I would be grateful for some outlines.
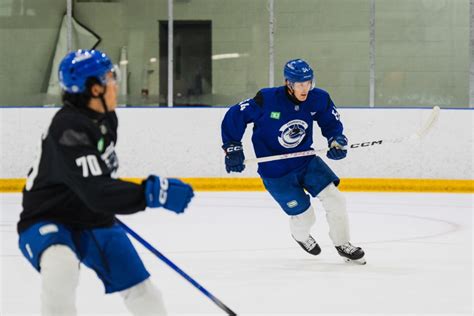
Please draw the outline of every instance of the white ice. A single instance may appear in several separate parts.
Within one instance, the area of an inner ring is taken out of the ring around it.
[[[364,248],[368,264],[364,266],[344,263],[337,254],[328,237],[328,227],[320,203],[315,200],[317,223],[311,232],[322,247],[322,253],[316,257],[306,254],[290,237],[287,217],[265,192],[198,192],[194,201],[185,214],[179,216],[164,210],[150,209],[141,213],[120,218],[220,300],[240,315],[357,314],[384,315],[430,314],[443,315],[461,314],[472,315],[473,311],[473,244],[472,231],[474,194],[346,193],[353,243]],[[39,310],[39,276],[23,257],[17,247],[16,223],[21,209],[21,194],[1,194],[1,309],[1,315],[36,314]],[[202,314],[226,315],[214,303],[139,244],[135,244],[155,283],[162,291],[169,314]],[[105,295],[102,284],[88,268],[82,267],[77,302],[80,315],[118,315],[127,313],[119,294]]]

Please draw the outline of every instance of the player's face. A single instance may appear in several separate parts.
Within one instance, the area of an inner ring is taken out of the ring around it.
[[[109,111],[113,111],[117,106],[117,91],[118,87],[117,83],[117,79],[114,73],[112,71],[106,74],[106,87],[104,95],[104,99],[107,105],[108,112]]]
[[[302,102],[306,100],[309,92],[311,90],[312,86],[312,80],[308,80],[310,81],[291,83],[291,87],[293,90],[294,95],[296,99]]]

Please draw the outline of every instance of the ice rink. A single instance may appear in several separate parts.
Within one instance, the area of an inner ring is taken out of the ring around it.
[[[198,192],[190,207],[184,215],[176,215],[160,208],[120,218],[203,286],[240,315],[319,315],[323,314],[418,315],[424,314],[449,315],[458,314],[473,315],[473,256],[472,217],[474,194],[360,193],[346,193],[353,243],[366,251],[367,265],[346,264],[337,254],[329,239],[325,215],[319,202],[315,200],[317,223],[311,232],[321,246],[323,252],[315,258],[302,251],[289,234],[288,219],[266,192]],[[39,276],[22,256],[17,247],[16,223],[21,209],[21,194],[1,194],[1,315],[34,315],[39,311]],[[169,314],[226,315],[216,305],[175,272],[136,242],[137,248],[155,283],[162,291]],[[111,315],[128,314],[119,294],[105,296],[102,284],[90,270],[82,266],[78,293],[78,309],[80,315]]]

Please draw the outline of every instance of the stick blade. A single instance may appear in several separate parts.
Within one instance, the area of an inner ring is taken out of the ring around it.
[[[440,111],[440,107],[438,106],[433,107],[433,108],[429,117],[421,129],[417,132],[417,136],[420,138],[425,136],[431,129],[435,124],[439,116]]]

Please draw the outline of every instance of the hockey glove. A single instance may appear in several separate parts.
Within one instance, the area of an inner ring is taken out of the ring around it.
[[[145,197],[147,206],[151,208],[163,207],[178,214],[184,212],[184,210],[188,205],[194,195],[192,187],[178,179],[172,178],[167,178],[150,175],[145,182]]]
[[[240,142],[235,142],[231,143],[227,143],[222,146],[226,154],[225,159],[225,164],[227,173],[234,172],[242,172],[245,168],[244,162],[245,158],[242,145]]]
[[[329,138],[328,143],[329,149],[326,154],[329,159],[338,160],[345,158],[347,154],[347,148],[348,142],[347,138],[343,135],[333,137]]]

